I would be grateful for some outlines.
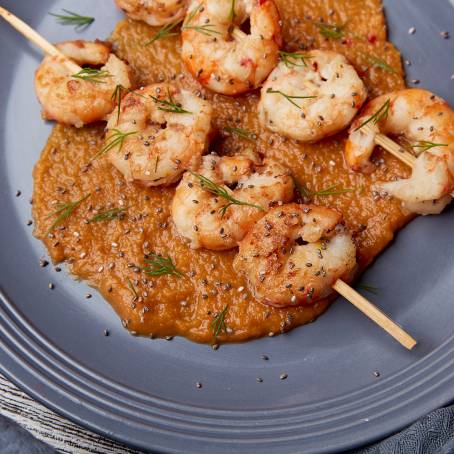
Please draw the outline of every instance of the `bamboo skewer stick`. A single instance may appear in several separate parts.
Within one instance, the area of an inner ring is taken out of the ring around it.
[[[38,33],[16,16],[11,13],[4,8],[0,6],[0,15],[18,31],[30,41],[34,43],[38,47],[47,55],[59,57],[64,65],[73,73],[78,73],[82,68],[60,51],[60,50],[50,43]]]
[[[410,350],[417,344],[417,341],[393,321],[379,309],[371,303],[342,280],[338,279],[333,286],[334,291],[335,290],[357,308],[383,329],[406,348]]]
[[[410,349],[417,344],[415,340],[371,303],[363,297],[342,280],[338,280],[333,287],[336,291],[344,297],[407,348]],[[45,54],[59,57],[62,61],[71,71],[75,73],[79,72],[81,68],[58,49],[46,40],[34,30],[21,20],[2,7],[0,5],[0,15],[25,37],[39,47]],[[238,40],[243,40],[248,36],[236,26],[231,34]]]
[[[414,164],[417,158],[384,134],[380,133],[376,133],[375,138],[375,144],[380,146],[413,169]],[[371,131],[370,126],[365,124],[364,129]],[[450,194],[454,199],[454,192]]]

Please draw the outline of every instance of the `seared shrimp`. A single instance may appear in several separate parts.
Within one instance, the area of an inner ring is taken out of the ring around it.
[[[239,94],[258,87],[274,68],[278,60],[278,53],[281,42],[280,20],[278,11],[273,0],[194,0],[191,4],[182,27],[182,57],[188,68],[199,82],[216,92],[228,95]],[[250,33],[246,34],[237,28],[250,17]]]
[[[101,71],[102,77],[98,78],[96,82],[73,77],[73,73],[66,67],[58,57],[48,56],[42,62],[35,75],[35,87],[38,98],[42,106],[42,115],[44,119],[81,127],[85,124],[101,120],[115,108],[115,100],[112,96],[116,86],[120,84],[127,89],[131,86],[131,81],[128,66],[121,60],[111,53],[108,45],[101,42],[90,42],[78,40],[61,43],[57,46],[65,54],[81,65],[102,66]]]
[[[259,218],[274,204],[290,201],[293,196],[294,186],[289,171],[272,159],[265,159],[262,163],[256,155],[246,156],[220,157],[214,154],[203,156],[203,163],[196,173],[187,172],[177,187],[172,204],[172,217],[178,233],[189,240],[191,248],[205,248],[215,250],[225,250],[235,247]],[[229,204],[229,200],[219,195],[221,191],[242,204]],[[233,189],[229,189],[233,185],[237,185]]]
[[[355,171],[371,171],[373,167],[370,158],[375,146],[375,134],[379,133],[404,136],[420,154],[417,158],[410,178],[380,184],[380,188],[402,201],[405,208],[412,212],[423,214],[432,214],[441,212],[451,199],[449,195],[454,190],[454,112],[445,101],[428,91],[421,89],[407,89],[380,96],[368,103],[362,113],[352,125],[349,138],[346,145],[345,156],[348,165]],[[360,127],[367,121],[378,116],[379,122],[369,121],[368,128]]]
[[[332,51],[313,50],[308,52],[291,54],[274,69],[268,78],[261,91],[261,97],[258,109],[260,122],[266,127],[272,131],[288,137],[306,142],[313,142],[341,131],[350,123],[365,100],[367,96],[366,88],[353,67],[348,62],[344,56]]]
[[[342,214],[332,209],[314,205],[306,205],[288,204],[271,210],[253,226],[247,235],[239,244],[239,252],[234,261],[234,269],[246,277],[250,290],[257,299],[265,304],[280,307],[311,304],[332,294],[332,286],[337,279],[351,280],[356,269],[356,248],[351,235],[342,224]]]
[[[166,25],[180,20],[184,17],[189,1],[190,0],[115,0],[117,5],[130,17],[136,20],[140,20],[145,22],[152,26]]]
[[[115,110],[109,117],[107,126],[106,147],[110,148],[108,159],[124,176],[127,181],[131,181],[147,186],[168,185],[178,181],[183,172],[197,167],[206,148],[211,127],[212,108],[210,104],[188,91],[180,89],[170,84],[153,84],[129,94],[123,99],[119,115]],[[111,149],[110,144],[116,145]]]

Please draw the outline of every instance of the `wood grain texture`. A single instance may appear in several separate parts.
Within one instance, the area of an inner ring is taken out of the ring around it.
[[[139,451],[132,450],[120,444],[82,428],[51,411],[35,401],[16,387],[0,374],[0,413],[5,416],[15,421],[21,426],[30,432],[36,437],[62,453],[79,454],[91,453],[102,454],[140,454]]]

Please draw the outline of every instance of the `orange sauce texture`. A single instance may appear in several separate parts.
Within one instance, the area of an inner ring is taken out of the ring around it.
[[[214,343],[212,321],[228,305],[225,318],[226,331],[219,335],[217,342],[243,341],[263,336],[278,334],[314,320],[329,307],[330,301],[326,300],[307,306],[277,309],[259,304],[248,291],[245,281],[234,272],[232,263],[236,250],[217,252],[190,249],[175,233],[169,210],[175,187],[146,189],[125,182],[120,173],[103,158],[87,166],[89,160],[103,145],[104,123],[79,129],[56,125],[34,170],[33,214],[35,221],[35,236],[44,242],[54,263],[65,261],[70,272],[99,290],[116,311],[127,329],[138,334],[158,337],[180,335],[197,342]],[[372,189],[376,181],[407,175],[409,171],[393,157],[379,150],[375,153],[376,171],[370,175],[349,172],[342,156],[347,132],[314,144],[301,144],[265,130],[258,123],[256,112],[258,92],[235,98],[211,93],[199,86],[185,69],[179,55],[179,37],[168,37],[147,47],[143,46],[158,30],[143,23],[125,19],[118,24],[110,39],[115,53],[129,62],[138,86],[160,81],[171,81],[180,86],[201,92],[214,106],[213,127],[220,132],[209,150],[229,154],[251,147],[287,165],[298,180],[314,191],[336,185],[356,191],[335,196],[315,197],[314,202],[335,208],[342,212],[347,225],[352,231],[358,247],[358,260],[361,271],[388,245],[396,231],[404,226],[411,218],[402,212],[398,201],[378,196]],[[371,97],[405,87],[400,54],[387,40],[385,20],[380,0],[277,0],[283,23],[284,49],[288,51],[317,48],[336,50],[345,55],[355,67],[367,86]],[[169,276],[149,277],[142,272],[145,254],[151,252],[170,256],[186,277]],[[90,193],[89,197],[50,236],[47,232],[55,217],[48,218],[59,204],[77,200]],[[343,39],[325,38],[315,23],[322,20],[330,24],[344,24]],[[234,126],[254,131],[258,138],[255,143],[236,137],[223,137],[222,128]],[[124,218],[86,224],[87,219],[110,208],[125,208]],[[371,57],[384,60],[394,71],[390,72],[371,64]]]

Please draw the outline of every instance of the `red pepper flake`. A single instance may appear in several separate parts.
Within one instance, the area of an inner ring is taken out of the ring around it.
[[[369,34],[367,38],[368,42],[371,44],[375,44],[377,40],[377,36],[374,34]]]

